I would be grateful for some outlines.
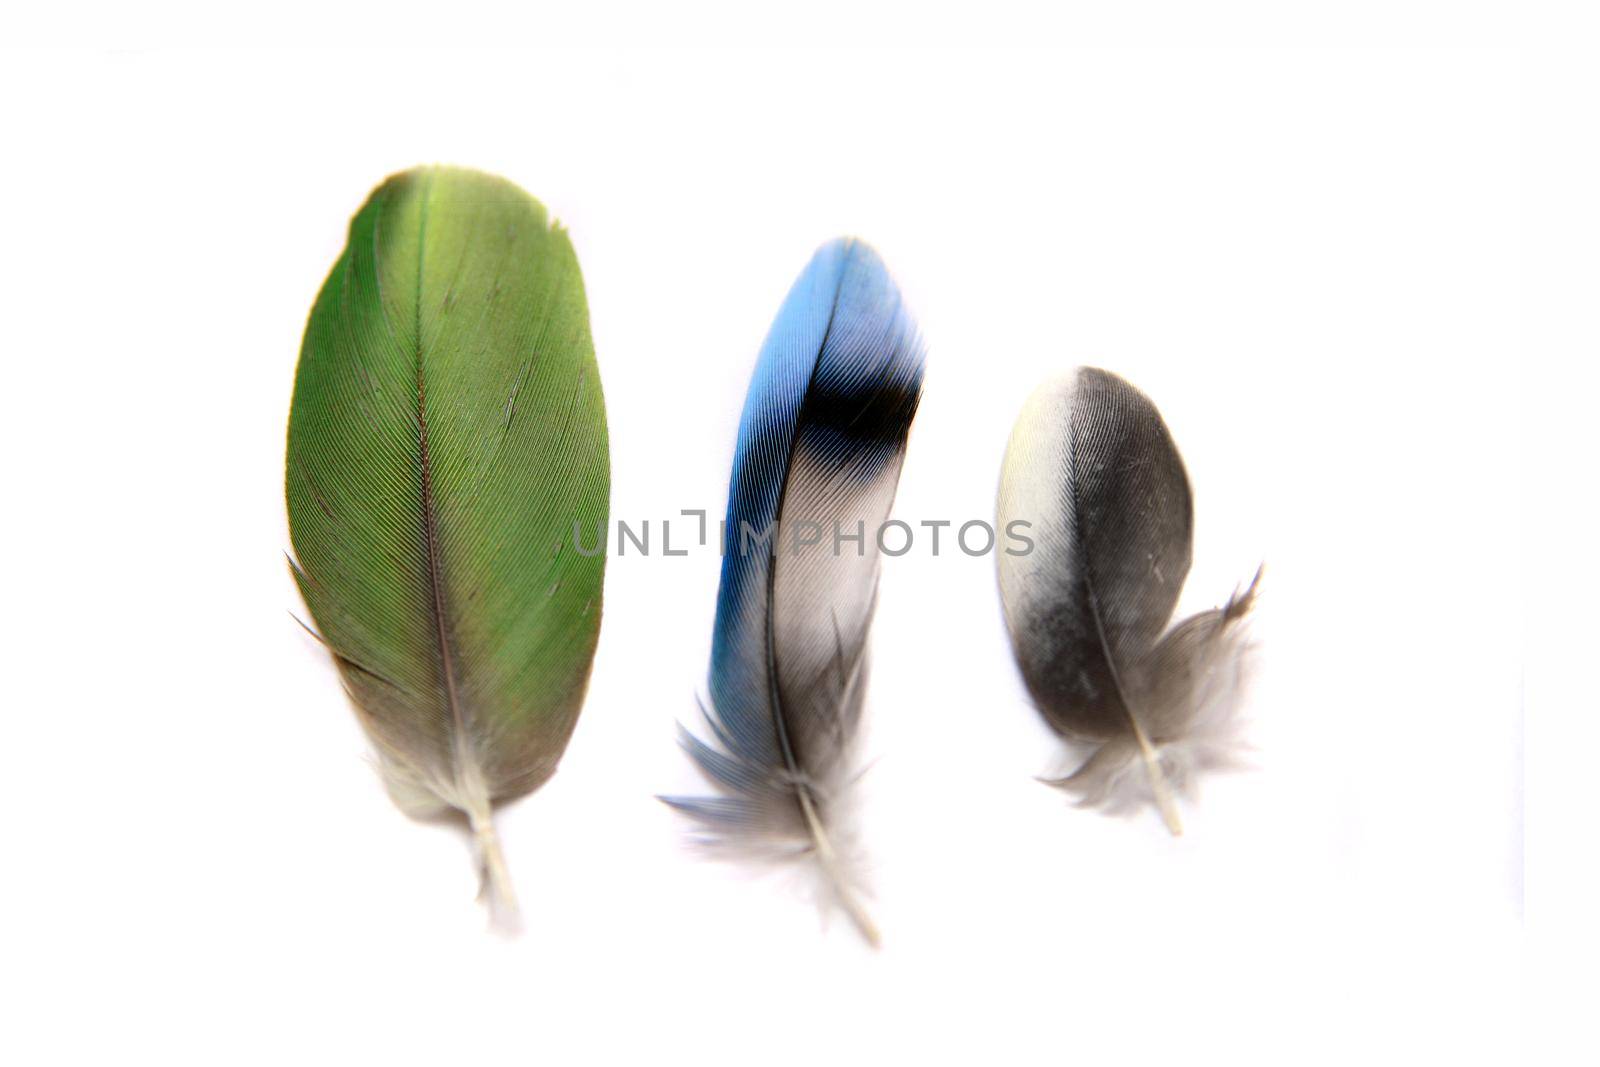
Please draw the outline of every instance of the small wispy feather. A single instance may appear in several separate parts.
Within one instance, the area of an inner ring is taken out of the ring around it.
[[[681,731],[683,745],[722,796],[662,798],[700,823],[709,842],[740,856],[813,859],[826,887],[871,943],[878,937],[859,900],[859,869],[852,859],[843,797],[856,772],[854,751],[865,688],[867,638],[876,598],[879,552],[875,536],[892,504],[910,425],[920,399],[923,345],[879,256],[858,240],[838,240],[821,248],[791,290],[765,342],[747,394],[733,467],[706,711],[715,745]]]
[[[1193,512],[1190,486],[1181,458],[1157,409],[1143,394],[1109,371],[1083,367],[1036,390],[1017,419],[1004,461],[998,506],[999,528],[1022,522],[1034,547],[1028,553],[997,553],[1002,603],[1015,656],[1032,699],[1049,725],[1064,739],[1091,751],[1075,772],[1047,781],[1090,805],[1115,811],[1153,800],[1174,835],[1182,831],[1173,791],[1188,791],[1200,771],[1235,764],[1243,743],[1239,718],[1249,645],[1243,622],[1253,605],[1260,574],[1222,608],[1203,612],[1167,629],[1191,562]]]
[[[600,624],[604,556],[575,552],[573,528],[604,529],[610,492],[607,430],[582,281],[572,246],[541,205],[509,182],[469,170],[426,168],[395,175],[377,189],[351,223],[348,244],[318,296],[304,336],[288,427],[287,494],[295,580],[336,664],[397,806],[418,818],[455,813],[471,827],[492,912],[503,926],[515,923],[515,899],[492,822],[493,805],[533,792],[555,771],[582,704]]]

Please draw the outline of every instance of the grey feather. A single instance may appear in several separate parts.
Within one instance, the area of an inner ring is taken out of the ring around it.
[[[1167,427],[1149,399],[1122,379],[1101,369],[1081,368],[1036,390],[1019,417],[1007,449],[998,504],[999,529],[1026,522],[1034,549],[1023,555],[1002,552],[997,556],[1003,608],[1018,665],[1035,705],[1051,728],[1089,753],[1074,773],[1048,780],[1089,805],[1116,811],[1155,800],[1174,833],[1181,829],[1171,792],[1188,790],[1200,771],[1234,763],[1241,745],[1238,715],[1250,646],[1242,623],[1255,600],[1256,581],[1217,610],[1202,612],[1167,630],[1191,562],[1193,509],[1189,478]]]

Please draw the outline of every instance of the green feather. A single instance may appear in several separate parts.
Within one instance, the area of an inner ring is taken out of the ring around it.
[[[492,805],[534,791],[554,772],[580,711],[600,626],[604,556],[576,552],[575,523],[591,545],[606,527],[609,489],[608,433],[581,275],[571,244],[538,202],[507,181],[471,171],[428,167],[392,177],[377,189],[351,223],[348,242],[312,309],[301,352],[289,421],[286,482],[295,579],[377,751],[391,797],[416,816],[459,811],[477,839],[486,887],[508,918],[515,903],[491,823]]]

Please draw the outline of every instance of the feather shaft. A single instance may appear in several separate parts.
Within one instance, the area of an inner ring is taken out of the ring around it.
[[[863,906],[848,885],[812,794],[812,787],[803,780],[803,772],[796,760],[784,718],[782,696],[776,682],[780,675],[771,612],[766,619],[767,649],[773,729],[779,741],[784,765],[790,779],[794,784],[794,793],[802,812],[817,860],[836,898],[868,943],[875,948],[881,945],[880,933]],[[768,597],[772,598],[777,572],[777,558],[769,560]],[[830,331],[824,332],[823,347],[831,330],[830,316]],[[835,638],[837,646],[837,626],[835,621]]]
[[[496,924],[509,929],[519,921],[515,891],[492,824],[490,794],[484,783],[482,770],[474,756],[466,711],[459,693],[455,655],[447,632],[443,582],[440,574],[438,519],[434,497],[432,463],[428,433],[428,411],[422,338],[423,268],[427,243],[428,195],[434,181],[431,173],[426,180],[420,212],[416,293],[414,308],[417,426],[421,508],[427,575],[432,607],[432,618],[444,695],[453,729],[451,736],[451,759],[454,769],[454,785],[460,806],[468,813],[469,823],[479,850],[484,885],[491,903],[491,912]]]
[[[1160,759],[1143,727],[1136,716],[1129,714],[1129,720],[1144,763],[1151,787],[1164,822],[1173,836],[1181,836],[1183,832],[1181,818],[1170,787],[1160,767]]]
[[[881,933],[845,879],[839,860],[825,830],[809,788],[802,786],[796,790],[820,865],[833,888],[836,898],[871,947],[881,948]]]
[[[520,909],[510,872],[505,860],[489,807],[485,804],[469,813],[469,821],[479,859],[481,886],[480,892],[486,898],[496,927],[509,932],[518,928],[521,922]]]
[[[1099,645],[1106,658],[1107,670],[1132,733],[1139,748],[1153,793],[1164,822],[1172,836],[1181,836],[1183,830],[1180,816],[1170,788],[1161,769],[1159,758],[1129,699],[1113,654],[1106,636],[1101,608],[1095,593],[1092,579],[1085,577],[1084,584]]]

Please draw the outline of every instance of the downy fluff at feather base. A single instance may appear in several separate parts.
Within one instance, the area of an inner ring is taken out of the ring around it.
[[[1244,621],[1254,604],[1260,573],[1221,608],[1202,612],[1167,629],[1192,558],[1192,497],[1183,462],[1157,409],[1144,395],[1113,373],[1081,367],[1038,388],[1023,408],[1007,446],[996,513],[1000,530],[1025,521],[1035,548],[1026,554],[997,553],[1001,599],[1013,649],[1030,696],[1047,723],[1068,742],[1088,749],[1087,758],[1071,773],[1047,781],[1090,805],[1116,812],[1152,801],[1174,834],[1182,832],[1174,794],[1190,792],[1200,771],[1235,765],[1244,746],[1239,713],[1247,679],[1250,645]]]
[[[861,903],[859,868],[852,861],[845,795],[857,771],[854,751],[865,688],[867,639],[876,598],[879,552],[875,535],[892,505],[908,432],[920,398],[923,346],[892,280],[875,252],[857,240],[838,240],[820,249],[792,288],[763,346],[746,398],[733,467],[709,681],[710,706],[704,710],[715,745],[681,732],[683,746],[721,796],[662,798],[700,823],[706,843],[738,855],[813,860],[827,891],[872,943],[878,936]]]

